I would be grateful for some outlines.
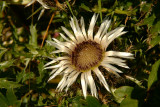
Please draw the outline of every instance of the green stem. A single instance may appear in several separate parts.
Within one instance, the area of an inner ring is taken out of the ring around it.
[[[74,16],[73,12],[70,5],[68,1],[66,1],[67,5],[68,5],[69,9],[70,10],[72,15]]]
[[[98,11],[100,14],[100,18],[102,23],[102,17],[101,4],[101,0],[98,0]]]

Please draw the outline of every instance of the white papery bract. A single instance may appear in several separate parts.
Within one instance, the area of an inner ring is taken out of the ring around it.
[[[38,20],[40,19],[43,14],[45,10],[46,9],[50,9],[50,6],[44,2],[43,1],[45,0],[30,0],[32,1],[28,3],[25,7],[27,7],[35,3],[36,1],[42,5],[42,9],[39,15]]]
[[[110,89],[102,73],[99,68],[101,66],[109,72],[118,76],[120,75],[118,74],[123,72],[114,66],[115,65],[125,68],[130,68],[125,64],[125,59],[133,59],[133,54],[127,52],[107,51],[106,51],[109,44],[116,38],[126,33],[127,32],[123,31],[124,27],[119,27],[111,31],[107,32],[108,29],[111,22],[111,20],[104,20],[100,26],[98,31],[95,34],[93,33],[94,29],[98,16],[99,15],[94,14],[90,22],[89,26],[88,31],[86,31],[83,17],[81,17],[80,21],[80,25],[76,17],[71,18],[70,23],[71,29],[72,27],[73,32],[71,32],[64,27],[62,27],[62,31],[63,30],[67,36],[67,37],[61,33],[60,32],[61,37],[66,41],[62,42],[54,38],[53,37],[53,41],[47,41],[50,45],[55,47],[58,49],[54,51],[53,50],[52,54],[59,53],[67,53],[63,55],[65,56],[58,57],[49,62],[45,65],[45,69],[52,69],[49,80],[53,79],[54,78],[58,75],[63,75],[63,77],[59,83],[57,87],[58,90],[61,91],[65,88],[66,92],[68,90],[71,85],[75,82],[79,75],[79,77],[80,77],[82,89],[84,97],[88,96],[87,95],[87,90],[89,86],[91,94],[91,95],[97,97],[98,97],[97,92],[96,85],[92,76],[92,71],[98,77],[99,81],[103,84],[106,89],[106,90],[110,92]]]

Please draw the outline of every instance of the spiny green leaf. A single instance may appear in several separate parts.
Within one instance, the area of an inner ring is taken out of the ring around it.
[[[26,45],[26,46],[30,51],[32,54],[37,55],[38,53],[38,52],[35,48],[35,46],[31,45]]]
[[[141,6],[141,8],[142,6],[141,11],[145,13],[148,12],[149,12],[150,8],[151,10],[152,3],[145,3]]]
[[[26,70],[26,68],[27,68],[29,63],[31,59],[30,58],[26,58],[25,61],[26,61],[25,64],[25,69],[24,70]]]
[[[87,11],[92,12],[90,8],[83,3],[81,3],[80,8],[81,8]]]
[[[44,65],[43,61],[40,61],[40,63],[38,65],[39,77],[36,78],[37,82],[37,84],[41,83],[43,78],[45,75]]]
[[[129,98],[126,98],[121,102],[120,107],[138,107],[138,100]]]
[[[37,39],[38,35],[37,34],[36,25],[32,25],[31,23],[30,30],[31,35],[30,44],[32,45],[36,47],[37,47]]]
[[[160,20],[152,27],[151,32],[152,34],[157,35],[159,32],[160,34]]]
[[[12,88],[9,88],[6,93],[6,96],[8,100],[10,106],[13,106],[17,101],[17,99]]]
[[[1,51],[0,54],[0,61],[3,55],[8,49],[5,49]]]
[[[122,100],[127,97],[131,97],[132,92],[134,88],[129,86],[123,86],[115,90],[113,94],[116,99],[117,102],[120,103],[121,103]]]
[[[18,73],[16,77],[17,81],[18,82],[22,81],[22,83],[29,79],[32,79],[34,77],[34,73],[32,72],[27,72],[23,71],[23,72]]]
[[[151,41],[150,45],[151,43],[152,46],[153,47],[158,44],[160,43],[160,35],[158,35]]]
[[[6,61],[0,62],[0,69],[8,68],[9,67],[13,65],[13,62],[16,60],[9,60],[11,61]]]
[[[153,15],[149,17],[144,19],[143,23],[140,25],[148,25],[148,29],[149,28],[153,26],[153,23],[156,17],[154,13]]]
[[[94,97],[90,96],[87,96],[86,100],[88,105],[86,106],[89,107],[93,107],[93,105],[96,107],[101,107],[101,105],[98,100]]]
[[[107,105],[104,104],[100,107],[109,107],[111,106]]]
[[[148,91],[150,89],[154,82],[156,82],[158,79],[158,71],[160,64],[160,58],[159,60],[155,62],[152,66],[152,69],[149,76],[148,81]]]
[[[45,105],[43,103],[43,99],[45,99],[41,96],[40,95],[38,102],[38,106],[40,106]]]
[[[8,102],[4,95],[1,93],[0,94],[0,107],[8,107]]]
[[[6,80],[5,78],[0,78],[0,88],[4,88],[8,89],[9,88],[17,88],[22,86],[16,82]]]
[[[20,107],[21,103],[21,101],[17,100],[16,96],[13,90],[13,88],[8,88],[6,93],[6,97],[2,94],[0,92],[0,107],[10,107],[8,106],[16,107]]]
[[[72,101],[72,103],[73,107],[83,107],[81,106],[86,105],[85,99],[84,101],[81,96],[76,96]]]
[[[125,97],[131,97],[131,94],[134,88],[129,86],[123,86],[117,89],[116,90],[114,93],[117,97],[122,97],[120,98]]]

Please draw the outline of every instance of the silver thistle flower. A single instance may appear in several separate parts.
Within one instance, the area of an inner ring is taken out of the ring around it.
[[[83,17],[81,17],[80,23],[80,27],[77,18],[75,17],[71,18],[70,23],[73,33],[69,32],[65,27],[62,27],[63,31],[65,32],[68,37],[66,37],[61,33],[59,34],[63,37],[62,38],[66,40],[66,42],[62,42],[54,38],[53,37],[53,41],[47,41],[49,44],[57,48],[58,50],[52,52],[52,54],[56,53],[60,53],[62,52],[67,54],[63,56],[55,58],[51,61],[49,62],[45,65],[45,69],[52,69],[49,80],[50,80],[61,74],[63,77],[59,83],[57,87],[58,90],[61,91],[65,88],[66,92],[70,86],[75,82],[79,74],[80,76],[81,74],[80,80],[81,78],[81,84],[84,97],[88,96],[87,95],[87,88],[89,85],[91,92],[92,96],[98,97],[97,92],[96,86],[93,78],[91,72],[95,73],[99,80],[110,93],[110,89],[104,77],[99,68],[99,66],[101,66],[109,72],[113,73],[118,76],[120,75],[117,73],[121,73],[123,72],[112,65],[117,65],[121,67],[128,68],[129,68],[126,64],[124,59],[133,59],[133,54],[127,52],[107,51],[106,50],[109,44],[116,38],[126,33],[127,32],[123,31],[124,27],[119,27],[109,32],[107,32],[111,22],[111,20],[104,20],[100,27],[98,31],[94,36],[93,32],[94,28],[98,15],[94,14],[91,20],[88,31],[86,33],[85,26],[85,25]],[[58,63],[59,64],[55,64],[53,63]]]

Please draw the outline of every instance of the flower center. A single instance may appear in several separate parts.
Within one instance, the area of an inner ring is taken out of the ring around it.
[[[85,72],[86,71],[92,68],[93,67],[97,66],[102,59],[103,55],[103,51],[100,45],[100,44],[97,43],[93,41],[89,40],[78,44],[77,45],[72,53],[71,58],[72,56],[72,63],[75,67],[77,71]]]

